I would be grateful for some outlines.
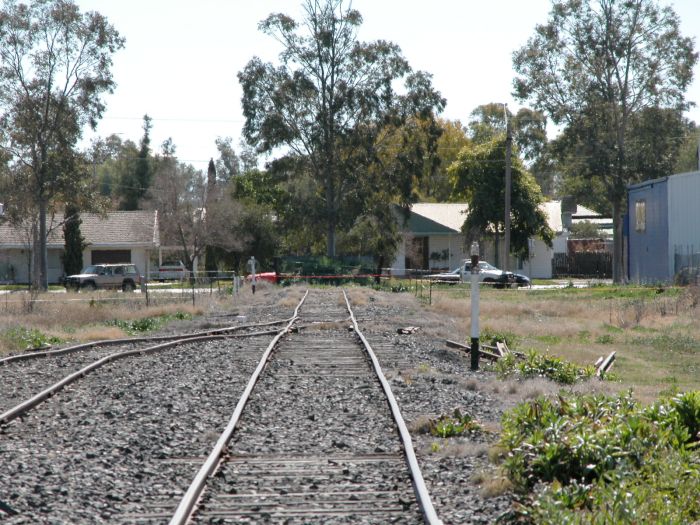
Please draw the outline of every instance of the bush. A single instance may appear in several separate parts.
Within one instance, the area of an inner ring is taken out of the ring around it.
[[[504,416],[501,442],[508,452],[504,468],[515,485],[525,491],[544,485],[538,496],[532,496],[529,508],[525,513],[533,523],[689,523],[700,518],[700,455],[697,447],[700,442],[700,392],[691,392],[660,400],[648,407],[640,406],[629,392],[616,397],[599,395],[559,397],[556,402],[542,398],[520,405]]]
[[[5,341],[5,346],[12,351],[16,351],[39,348],[46,345],[60,344],[62,341],[60,338],[48,336],[36,329],[30,329],[22,327],[16,327],[5,330],[2,334],[2,337]]]
[[[506,332],[494,331],[486,329],[481,332],[480,338],[481,342],[488,345],[495,346],[497,342],[503,342],[510,348],[514,348],[517,343],[517,337],[514,333],[510,332]]]
[[[132,320],[119,320],[117,319],[107,322],[108,325],[117,327],[132,335],[138,333],[156,330],[160,328],[170,321],[175,319],[179,320],[190,319],[192,315],[182,312],[176,312],[175,314],[169,315],[163,315],[152,317],[148,317]]]
[[[458,436],[468,432],[476,431],[481,429],[480,425],[468,414],[462,414],[459,409],[455,409],[452,416],[446,415],[441,416],[435,420],[431,420],[428,425],[429,432],[434,436],[445,438]]]
[[[579,381],[589,379],[595,375],[595,368],[591,366],[581,367],[557,357],[547,355],[531,350],[524,361],[518,361],[513,354],[509,354],[504,358],[499,359],[494,366],[500,376],[505,377],[516,375],[526,378],[541,377],[563,384],[573,384]]]

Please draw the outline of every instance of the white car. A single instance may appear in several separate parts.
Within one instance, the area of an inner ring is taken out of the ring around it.
[[[480,261],[478,265],[479,269],[479,282],[486,283],[490,283],[497,287],[501,287],[510,286],[515,283],[515,275],[511,272],[505,272],[497,268],[485,261]],[[430,279],[435,282],[446,282],[450,283],[463,282],[469,282],[471,278],[471,260],[464,260],[461,266],[449,272],[430,275]]]

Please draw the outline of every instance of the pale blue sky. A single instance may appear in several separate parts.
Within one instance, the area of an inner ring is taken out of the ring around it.
[[[231,136],[237,151],[243,122],[240,106],[241,92],[236,75],[254,55],[275,62],[280,48],[274,40],[258,31],[256,24],[272,12],[283,12],[299,18],[302,0],[75,0],[82,10],[96,10],[104,14],[126,40],[126,47],[115,55],[113,72],[117,85],[115,92],[105,98],[107,110],[95,133],[101,136],[119,133],[123,139],[138,141],[142,134],[142,116],[147,113],[153,118],[152,144],[156,151],[169,136],[173,139],[179,159],[204,170],[209,159],[217,156],[214,140],[218,137]],[[477,105],[491,102],[506,102],[514,112],[520,106],[512,100],[512,52],[526,43],[536,23],[545,23],[550,7],[550,0],[354,0],[353,5],[365,18],[359,35],[362,40],[386,39],[398,44],[412,67],[433,73],[435,86],[448,101],[443,117],[465,121]],[[672,4],[681,18],[683,35],[696,38],[696,48],[700,48],[700,8],[697,0],[675,0]],[[700,80],[696,79],[688,93],[688,99],[700,103]],[[694,108],[688,116],[700,124],[700,109]],[[85,138],[95,136],[88,131]]]

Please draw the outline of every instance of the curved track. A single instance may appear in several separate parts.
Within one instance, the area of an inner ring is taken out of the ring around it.
[[[68,385],[110,362],[136,355],[142,355],[165,350],[185,344],[228,338],[275,335],[279,330],[265,330],[271,326],[288,323],[290,319],[256,324],[239,325],[204,331],[165,336],[141,337],[95,341],[71,346],[55,350],[20,354],[0,359],[0,382],[4,385],[0,392],[0,425],[5,424],[22,415],[32,408]],[[21,376],[22,381],[16,380]]]

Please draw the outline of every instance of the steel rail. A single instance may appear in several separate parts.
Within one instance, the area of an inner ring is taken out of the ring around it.
[[[299,310],[308,296],[308,289],[294,311],[294,315],[286,326],[269,344],[238,402],[228,424],[182,498],[168,525],[183,525],[188,522],[197,503],[201,497],[208,479],[217,469],[228,444],[253,389],[273,352],[275,347],[283,335],[287,333],[297,319]]]
[[[442,521],[438,517],[423,478],[414,450],[410,434],[401,413],[399,406],[383,373],[379,362],[369,343],[360,330],[357,321],[351,308],[349,300],[345,290],[343,290],[344,297],[355,332],[361,340],[372,363],[375,373],[381,384],[390,407],[395,422],[398,428],[403,445],[407,464],[409,469],[416,497],[423,513],[424,522],[429,525],[442,525]]]
[[[88,348],[93,348],[99,346],[116,346],[126,344],[147,342],[154,341],[170,341],[183,338],[222,334],[243,329],[276,325],[290,322],[291,317],[283,320],[243,325],[237,325],[228,327],[209,330],[204,330],[187,334],[183,334],[164,336],[138,337],[101,340],[84,343],[60,349],[14,355],[0,359],[0,366],[10,362],[28,360],[41,357],[49,357],[77,352],[77,351]]]
[[[8,410],[0,415],[0,427],[23,415],[65,387],[91,372],[111,362],[138,354],[145,355],[174,347],[180,345],[196,342],[229,339],[265,335],[279,334],[281,331],[265,331],[246,334],[224,334],[187,337],[146,348],[136,349],[111,354],[104,357],[67,376],[28,399]]]

